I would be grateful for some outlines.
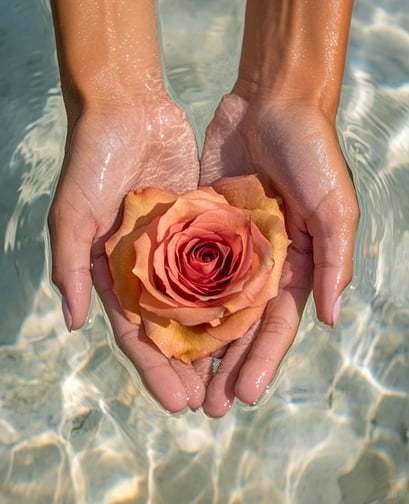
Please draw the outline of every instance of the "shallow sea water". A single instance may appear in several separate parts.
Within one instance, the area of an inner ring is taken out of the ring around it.
[[[338,124],[341,143],[354,178],[362,212],[355,254],[355,278],[345,297],[340,323],[333,331],[317,323],[312,304],[308,303],[296,341],[269,391],[255,408],[236,404],[225,418],[213,421],[200,413],[169,416],[155,405],[112,348],[109,329],[98,301],[94,299],[86,327],[69,335],[64,327],[59,298],[49,283],[49,253],[44,221],[62,158],[65,128],[48,3],[17,0],[3,3],[0,21],[0,102],[3,127],[0,131],[0,232],[2,237],[0,311],[0,502],[6,504],[192,503],[355,504],[409,504],[409,211],[409,11],[407,0],[356,0]],[[173,93],[194,121],[199,144],[219,98],[230,89],[237,69],[244,1],[160,0],[165,62]]]

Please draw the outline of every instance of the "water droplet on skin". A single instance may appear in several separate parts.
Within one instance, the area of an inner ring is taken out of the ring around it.
[[[226,400],[223,404],[223,406],[229,409],[233,408],[232,407],[232,401],[230,400]]]
[[[104,164],[100,169],[99,184],[99,190],[100,192],[103,191],[104,187],[104,180],[107,170],[109,162],[111,158],[111,153],[108,153],[105,159]]]
[[[258,377],[255,384],[256,389],[259,389],[264,383],[267,372],[265,369]]]

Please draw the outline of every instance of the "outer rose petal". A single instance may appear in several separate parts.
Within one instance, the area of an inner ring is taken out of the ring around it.
[[[194,361],[207,356],[219,349],[225,346],[227,342],[213,337],[207,333],[203,326],[187,327],[183,326],[172,320],[159,317],[154,314],[147,312],[142,308],[141,310],[145,333],[155,344],[167,358],[175,357],[187,363]]]
[[[284,216],[279,206],[279,199],[266,196],[264,188],[257,175],[249,175],[240,177],[228,177],[222,178],[214,182],[213,186],[217,191],[224,195],[229,204],[239,207],[248,211],[251,219],[262,233],[272,245],[273,253],[274,266],[268,281],[265,292],[269,293],[270,299],[277,295],[278,289],[283,267],[287,253],[287,248],[291,242],[288,238],[285,227]],[[263,301],[259,298],[260,305]]]
[[[264,210],[273,215],[277,215],[284,223],[284,218],[279,206],[281,200],[279,199],[266,196],[264,188],[257,175],[250,175],[238,177],[226,177],[215,181],[212,185],[217,192],[223,195],[230,204],[239,208],[247,209],[251,210],[255,209]]]
[[[109,241],[116,235],[122,236],[132,231],[148,224],[156,217],[161,215],[168,210],[177,199],[180,196],[176,193],[158,188],[147,187],[143,189],[138,189],[128,194],[125,199],[124,204],[123,218],[121,226]]]
[[[181,222],[188,223],[199,216],[212,210],[224,210],[225,212],[236,213],[238,208],[230,207],[222,196],[219,195],[219,199],[215,202],[214,198],[211,199],[202,194],[200,197],[198,194],[196,199],[186,198],[183,194],[165,214],[163,214],[158,224],[156,238],[159,243],[169,235],[169,231],[173,225]]]
[[[259,320],[263,314],[266,304],[258,306],[245,308],[237,312],[230,315],[223,320],[221,324],[215,327],[210,326],[206,326],[206,331],[215,338],[223,341],[226,343],[232,341],[241,337],[249,330],[251,326]]]
[[[139,280],[131,273],[135,262],[135,255],[133,243],[140,231],[137,230],[123,237],[115,237],[115,240],[109,240],[106,245],[106,252],[108,257],[109,265],[113,282],[113,289],[127,318],[133,323],[140,324],[141,320],[139,313],[139,303],[140,289]]]
[[[183,320],[183,325],[188,326],[196,326],[202,324],[204,319],[204,323],[219,324],[225,313],[225,309],[221,306],[213,306],[196,308],[191,306],[186,306],[180,305],[173,307],[165,304],[146,289],[143,288],[141,293],[140,302],[140,306],[152,313],[155,313],[164,318],[174,319],[177,321]]]
[[[140,288],[138,279],[132,273],[135,261],[134,241],[142,234],[145,225],[158,215],[160,215],[169,208],[178,197],[176,193],[156,188],[148,188],[137,190],[128,194],[124,201],[123,219],[120,227],[106,243],[105,247],[113,282],[113,288],[128,319],[135,324],[140,324],[139,305]]]
[[[270,215],[266,216],[265,212],[257,209],[251,211],[251,218],[252,220],[260,231],[272,245],[274,265],[273,269],[270,275],[266,289],[269,293],[269,299],[271,299],[277,295],[278,289],[283,267],[287,254],[287,249],[290,243],[291,243],[287,236],[281,212],[280,211],[280,216]]]

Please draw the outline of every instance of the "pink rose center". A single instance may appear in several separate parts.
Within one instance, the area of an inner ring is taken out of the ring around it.
[[[199,238],[189,241],[181,248],[175,250],[176,255],[175,260],[177,267],[177,274],[173,273],[170,277],[170,284],[175,291],[191,300],[195,299],[199,296],[216,296],[222,292],[231,279],[234,273],[238,258],[233,258],[231,247],[227,244],[220,241],[203,242]],[[167,271],[170,271],[167,260]]]
[[[157,270],[154,277],[157,290],[173,298],[172,291],[187,301],[211,301],[220,296],[235,278],[243,263],[243,248],[248,253],[249,242],[247,233],[248,229],[244,232],[246,246],[243,241],[243,236],[230,230],[206,231],[193,225],[176,232],[167,238],[163,244],[164,256],[164,268],[160,274]],[[246,273],[248,268],[246,263]]]
[[[227,273],[227,266],[231,261],[231,250],[227,245],[220,243],[199,243],[193,244],[192,248],[184,252],[183,259],[180,263],[181,270],[190,277],[195,271],[198,275],[196,278],[202,277],[207,279],[215,271],[219,277]]]

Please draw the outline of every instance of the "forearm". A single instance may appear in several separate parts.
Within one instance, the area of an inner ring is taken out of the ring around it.
[[[238,81],[235,90],[246,98],[268,98],[272,97],[284,100],[299,99],[318,104],[329,116],[334,116],[338,105],[344,67],[353,0],[247,0],[245,29]]]
[[[62,86],[65,100],[69,108],[75,104],[82,107],[94,103],[132,104],[136,100],[147,93],[161,91],[163,87],[154,0],[52,0],[52,5]]]

